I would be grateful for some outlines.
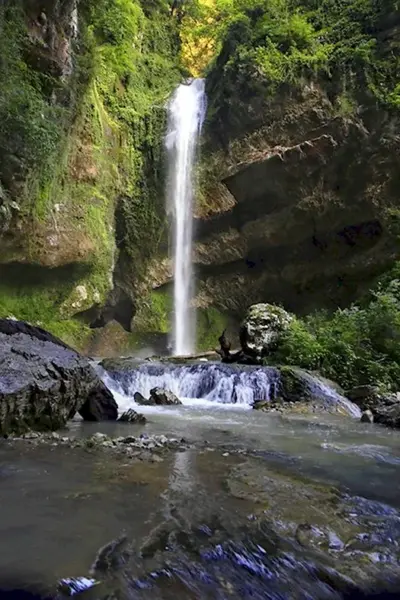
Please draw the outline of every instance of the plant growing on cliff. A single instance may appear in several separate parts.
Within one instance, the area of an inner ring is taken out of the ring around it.
[[[342,94],[344,86],[349,96],[354,95],[363,102],[373,98],[393,107],[399,106],[400,42],[394,32],[398,26],[398,0],[345,0],[341,3],[333,0],[216,0],[213,5],[214,16],[210,25],[197,28],[198,37],[204,36],[204,29],[218,40],[212,45],[215,49],[215,59],[210,68],[211,85],[220,91],[215,100],[222,106],[231,90],[241,88],[242,92],[262,94],[261,83],[266,98],[281,84],[301,85],[304,78],[313,79],[317,75],[334,94]],[[385,30],[389,31],[389,35],[383,36]]]

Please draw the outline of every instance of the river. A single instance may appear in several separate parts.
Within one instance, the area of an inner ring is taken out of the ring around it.
[[[166,434],[191,441],[192,449],[169,453],[161,462],[139,461],[114,456],[104,451],[86,451],[57,445],[39,446],[27,442],[3,441],[0,447],[0,580],[49,591],[60,578],[87,576],[100,548],[124,534],[127,548],[114,558],[111,551],[110,568],[97,570],[94,577],[102,583],[88,591],[93,597],[146,598],[341,598],[345,588],[384,585],[400,576],[400,433],[339,416],[267,414],[241,407],[191,403],[182,407],[146,408],[147,425],[71,423],[66,435],[76,437],[102,431],[110,435]]]

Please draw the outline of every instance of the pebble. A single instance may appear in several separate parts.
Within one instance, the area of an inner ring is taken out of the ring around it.
[[[29,444],[48,444],[52,447],[61,446],[67,446],[71,448],[97,449],[112,450],[117,454],[122,454],[130,458],[138,458],[141,460],[147,460],[155,462],[160,462],[164,460],[160,455],[166,449],[177,451],[185,451],[192,446],[185,439],[169,438],[164,435],[158,435],[150,436],[146,434],[142,434],[137,437],[132,435],[113,438],[101,432],[97,432],[86,438],[71,438],[66,436],[62,436],[56,432],[44,433],[32,432],[28,432],[22,436],[9,439],[22,440]]]
[[[113,448],[114,446],[113,442],[111,440],[107,440],[107,441],[102,442],[102,446],[106,448]]]
[[[152,454],[151,459],[152,462],[163,462],[164,460],[164,459],[156,454]]]
[[[30,440],[39,438],[40,436],[40,434],[36,432],[28,432],[24,434],[23,433],[22,438],[25,439]]]
[[[105,434],[98,432],[96,432],[96,433],[92,435],[90,439],[95,442],[102,442],[107,440],[108,438],[109,437]]]
[[[222,454],[223,457],[227,457],[230,455],[228,454],[230,453],[226,452]]]

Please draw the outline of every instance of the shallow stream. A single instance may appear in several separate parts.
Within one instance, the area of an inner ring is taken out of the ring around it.
[[[141,407],[147,418],[146,426],[121,423],[88,424],[78,420],[71,422],[66,435],[77,438],[101,431],[112,437],[161,434],[187,440],[192,447],[141,460],[113,454],[105,448],[72,448],[59,445],[38,445],[33,441],[0,441],[0,586],[30,586],[52,593],[58,579],[91,575],[98,584],[82,594],[91,598],[212,599],[238,598],[305,599],[342,598],[360,588],[367,590],[395,585],[400,579],[400,432],[362,423],[350,417],[325,414],[304,416],[254,411],[246,404],[234,405],[191,398],[178,407]],[[132,398],[115,391],[121,410],[133,405]],[[123,543],[110,543],[125,536]]]

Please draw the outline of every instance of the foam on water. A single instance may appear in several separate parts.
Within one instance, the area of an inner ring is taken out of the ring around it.
[[[139,391],[144,397],[149,397],[151,389],[158,387],[168,389],[178,396],[185,405],[202,406],[251,407],[255,400],[270,400],[275,397],[277,392],[278,374],[277,370],[273,368],[261,368],[237,369],[229,365],[217,364],[186,365],[180,366],[146,363],[129,372],[122,372],[105,375],[107,384],[116,395],[117,402],[126,406],[126,398],[129,402],[129,406],[132,406],[134,394]]]
[[[169,412],[174,411],[181,412],[184,407],[243,409],[252,407],[256,400],[272,401],[280,395],[280,371],[273,367],[240,367],[218,363],[211,363],[176,365],[163,363],[152,363],[146,362],[130,370],[102,373],[106,385],[112,390],[121,411],[136,406],[133,395],[137,392],[148,398],[152,389],[158,387],[170,390],[182,401],[183,407],[167,407]],[[351,416],[360,418],[360,409],[322,381],[308,373],[304,375],[305,384],[327,409],[334,409],[338,407]],[[161,407],[140,407],[140,412],[158,412],[166,409]]]

